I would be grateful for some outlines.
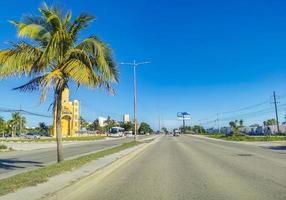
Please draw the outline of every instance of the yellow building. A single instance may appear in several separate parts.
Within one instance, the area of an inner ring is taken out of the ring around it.
[[[76,136],[76,132],[80,130],[79,111],[79,101],[77,100],[75,100],[71,102],[69,99],[69,89],[65,89],[63,92],[62,97],[62,105],[61,124],[61,128],[62,136],[65,137],[72,137]],[[54,134],[52,135],[56,136],[56,128],[54,125]]]

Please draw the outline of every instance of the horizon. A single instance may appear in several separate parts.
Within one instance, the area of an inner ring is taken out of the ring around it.
[[[149,0],[138,2],[118,1],[96,1],[91,3],[85,0],[81,4],[75,5],[65,0],[60,2],[54,1],[45,1],[49,4],[56,4],[73,12],[73,18],[82,12],[87,12],[96,16],[96,20],[83,32],[82,38],[92,34],[97,35],[112,48],[117,62],[120,74],[120,83],[115,85],[116,95],[112,97],[100,89],[90,90],[83,87],[78,89],[71,87],[71,99],[80,100],[82,117],[90,122],[101,116],[105,117],[110,116],[117,120],[121,120],[124,113],[133,116],[133,102],[132,67],[118,64],[122,62],[142,61],[151,60],[150,64],[137,67],[137,83],[138,91],[137,95],[138,117],[140,122],[144,121],[150,124],[154,130],[158,130],[159,118],[161,118],[161,127],[174,128],[181,126],[181,122],[176,119],[177,112],[186,111],[191,113],[192,119],[186,125],[191,125],[212,122],[204,126],[216,127],[217,112],[222,126],[227,125],[229,121],[243,119],[246,125],[261,123],[266,120],[275,117],[272,94],[275,90],[278,96],[279,121],[283,123],[286,110],[286,91],[284,93],[286,72],[286,60],[284,54],[286,50],[286,2],[251,1],[244,0],[235,3],[224,0],[213,3],[209,0],[199,2],[182,0],[170,2],[160,1],[154,2]],[[48,96],[46,102],[40,105],[38,93],[21,93],[11,89],[26,81],[26,77],[20,80],[12,79],[1,81],[0,88],[5,97],[0,99],[0,107],[29,110],[33,112],[47,114],[51,102],[52,94]],[[1,12],[0,25],[3,31],[0,36],[0,48],[10,47],[8,41],[14,41],[18,40],[15,27],[7,22],[10,20],[19,20],[23,14],[39,14],[37,8],[42,5],[42,1],[29,0],[24,2],[13,0],[9,2],[0,2]],[[44,121],[50,124],[52,120],[27,116],[28,122],[27,126],[36,126],[38,122]],[[10,114],[0,113],[6,120]]]

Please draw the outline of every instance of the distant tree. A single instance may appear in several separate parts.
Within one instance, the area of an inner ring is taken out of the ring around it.
[[[109,131],[112,127],[116,126],[116,124],[115,120],[114,120],[109,116],[108,115],[106,122],[105,120],[106,125],[104,126],[104,130],[107,131]]]
[[[168,131],[169,130],[165,127],[162,127],[161,131],[162,129],[162,132],[167,133]]]
[[[24,132],[26,128],[26,118],[22,116],[21,116],[19,112],[15,112],[11,114],[12,119],[8,120],[7,124],[8,126],[8,130],[10,130],[12,134],[20,133],[21,132],[19,131]]]
[[[49,129],[48,125],[45,124],[45,122],[40,122],[38,126],[39,126],[38,129],[39,127],[39,132],[44,133],[49,133]]]
[[[143,121],[140,125],[139,130],[139,134],[143,133],[144,134],[153,132],[153,131],[148,123],[144,122]]]
[[[87,128],[89,124],[83,117],[80,117],[80,127],[83,128],[87,129]]]
[[[2,118],[4,117],[0,117],[0,134],[4,134],[6,129],[6,123],[4,119]]]
[[[134,130],[134,126],[132,122],[128,122],[124,123],[125,122],[121,122],[120,121],[119,126],[125,129],[125,131],[130,131]]]
[[[276,125],[277,123],[276,119],[272,118],[273,119],[269,119],[263,122],[264,126]]]
[[[241,118],[241,120],[239,120],[239,127],[244,127],[244,122]]]
[[[233,136],[234,135],[240,134],[239,133],[239,129],[238,120],[234,120],[236,121],[230,121],[229,124],[231,128]]]
[[[205,133],[206,132],[204,128],[205,127],[203,127],[199,125],[195,125],[192,129],[194,133],[199,134]]]
[[[87,126],[87,130],[92,131],[100,130],[101,127],[100,127],[98,119],[95,120],[90,124]]]

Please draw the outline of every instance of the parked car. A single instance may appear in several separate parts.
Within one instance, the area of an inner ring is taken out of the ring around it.
[[[41,132],[37,134],[41,136],[48,137],[49,135],[49,133],[45,132]]]
[[[41,136],[37,133],[27,133],[25,136],[26,139],[40,139]]]

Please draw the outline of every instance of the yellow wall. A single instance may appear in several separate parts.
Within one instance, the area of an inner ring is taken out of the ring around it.
[[[79,101],[75,100],[72,102],[69,101],[69,91],[67,88],[63,91],[62,98],[62,111],[61,128],[62,136],[65,137],[72,137],[76,136],[76,132],[80,130],[79,113]],[[54,134],[53,132],[54,137],[56,136],[55,131],[55,127],[54,130]]]

